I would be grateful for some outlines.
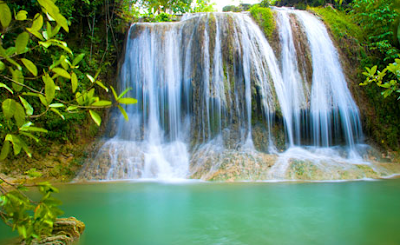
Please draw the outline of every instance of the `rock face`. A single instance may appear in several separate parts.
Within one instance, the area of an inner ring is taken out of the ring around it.
[[[53,231],[51,236],[45,237],[40,240],[34,239],[31,244],[34,245],[71,245],[76,243],[79,239],[85,229],[85,224],[74,217],[67,218],[58,218],[54,224]],[[13,241],[9,241],[10,244],[16,244],[14,245],[20,244],[24,245],[27,244],[19,239]]]
[[[350,169],[361,173],[355,176],[369,176],[370,169],[360,170],[359,165],[368,165],[367,158],[362,156],[362,135],[358,109],[349,91],[336,50],[322,22],[309,13],[302,11],[276,8],[274,15],[278,26],[273,37],[269,41],[257,25],[247,14],[231,13],[203,13],[184,16],[179,23],[138,23],[131,26],[126,46],[125,59],[120,71],[119,89],[132,88],[128,95],[138,99],[138,103],[125,108],[131,120],[127,123],[120,115],[113,119],[113,137],[107,140],[94,158],[89,161],[77,179],[84,180],[155,178],[192,178],[222,180],[315,179],[347,178],[345,174],[334,175],[329,172]]]

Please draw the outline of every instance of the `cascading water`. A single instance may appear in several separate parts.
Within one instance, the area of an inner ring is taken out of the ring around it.
[[[306,178],[335,179],[342,178],[336,173],[358,168],[356,164],[369,164],[360,157],[358,150],[362,135],[358,109],[351,95],[335,48],[323,23],[308,12],[281,8],[276,8],[277,18],[278,45],[273,48],[258,26],[247,14],[225,13],[206,13],[186,15],[179,23],[137,23],[131,26],[127,40],[125,58],[120,73],[120,90],[132,88],[128,95],[138,99],[138,104],[126,106],[130,121],[126,123],[121,115],[117,119],[115,136],[107,140],[99,151],[78,177],[86,179],[188,178],[261,180],[299,178],[299,166],[318,173],[318,178],[307,174]]]

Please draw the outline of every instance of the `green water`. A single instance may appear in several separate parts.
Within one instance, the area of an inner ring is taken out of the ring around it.
[[[64,203],[63,207],[67,216],[74,215],[86,223],[87,228],[79,244],[87,245],[118,244],[181,245],[198,244],[361,244],[400,244],[400,180],[386,180],[382,181],[369,181],[325,183],[174,183],[125,182],[119,183],[76,184],[60,186],[60,197]],[[2,239],[10,236],[1,226],[0,231]]]

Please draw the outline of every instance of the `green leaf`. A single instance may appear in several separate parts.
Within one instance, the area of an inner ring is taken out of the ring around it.
[[[70,32],[69,31],[68,23],[66,19],[62,14],[58,13],[58,14],[55,15],[57,16],[53,16],[55,19],[58,25],[60,25],[66,32]]]
[[[27,16],[28,12],[24,10],[20,10],[15,17],[16,20],[23,21],[27,19]]]
[[[78,86],[78,80],[77,76],[73,71],[71,77],[72,92],[75,93],[76,90]]]
[[[42,34],[37,31],[36,31],[31,28],[26,28],[27,32],[28,31],[36,37],[41,40],[44,40],[43,36],[42,35]]]
[[[33,132],[48,133],[48,130],[42,128],[34,127],[24,127],[24,126],[18,129],[21,131],[28,132]]]
[[[71,79],[71,77],[69,73],[65,70],[61,68],[53,68],[52,71],[58,75],[64,77],[68,79]]]
[[[101,118],[100,117],[95,111],[89,110],[89,112],[92,118],[97,125],[100,126],[101,122]]]
[[[60,112],[60,111],[55,108],[51,108],[50,110],[54,112],[58,115],[64,120],[65,120],[64,114],[63,116]]]
[[[65,105],[61,103],[52,103],[54,104],[50,104],[49,107],[52,108],[56,108],[65,107]]]
[[[110,86],[111,89],[113,94],[116,101],[118,101],[118,97],[117,94],[114,89],[113,86]]]
[[[14,93],[12,89],[11,89],[6,85],[5,84],[0,82],[0,88],[4,88],[7,89],[12,95]]]
[[[96,102],[95,102],[91,105],[94,106],[100,106],[98,107],[111,106],[112,104],[112,102],[111,101],[101,100]]]
[[[55,43],[55,45],[63,49],[70,54],[74,53],[67,47],[67,46],[60,43]]]
[[[20,152],[22,148],[22,147],[19,137],[16,136],[11,134],[7,134],[5,138],[5,140],[11,142],[13,144],[14,154],[14,155],[18,155]]]
[[[16,47],[11,47],[7,48],[6,52],[7,56],[10,56],[16,53],[17,50]]]
[[[73,66],[75,66],[80,63],[83,58],[84,58],[85,54],[86,53],[82,53],[80,54],[76,57],[74,59],[72,63]]]
[[[48,104],[47,100],[43,95],[39,94],[38,96],[42,104],[47,107],[49,103]]]
[[[95,81],[95,80],[91,75],[87,74],[86,75],[89,79],[91,82],[92,83],[96,82]]]
[[[8,141],[4,141],[3,146],[1,150],[0,156],[0,160],[3,160],[7,157],[10,150],[10,142]]]
[[[97,84],[107,92],[110,90],[101,82],[99,81],[96,81],[96,85]]]
[[[136,104],[137,102],[137,100],[133,98],[122,98],[118,100],[119,103],[124,104]]]
[[[5,64],[1,61],[0,62],[0,71],[2,71],[6,68]]]
[[[57,35],[61,27],[62,26],[58,25],[54,28],[53,27],[52,34],[53,37]]]
[[[52,78],[47,74],[43,77],[43,79],[45,83],[45,93],[47,104],[50,104],[53,99],[54,99],[55,95],[56,87],[54,82]]]
[[[12,18],[11,13],[11,12],[8,6],[5,2],[1,1],[0,2],[0,20],[1,24],[4,28],[8,27],[10,23]]]
[[[19,234],[25,239],[27,238],[27,236],[26,227],[23,225],[18,225],[17,228]]]
[[[47,40],[49,39],[49,36],[47,31],[43,31],[42,33],[43,37]]]
[[[82,94],[79,92],[78,91],[75,95],[76,100],[78,104],[79,105],[83,105],[84,103],[84,101],[83,96],[84,98],[83,94]]]
[[[124,96],[125,94],[131,90],[132,90],[132,88],[128,88],[126,89],[118,96],[117,100],[118,100]]]
[[[43,16],[41,14],[37,13],[34,18],[33,23],[30,29],[37,32],[42,28],[43,24]]]
[[[22,84],[24,84],[24,77],[21,71],[19,70],[14,70],[11,68],[10,67],[10,71],[12,74],[12,79],[15,81],[12,84],[13,89],[18,92],[22,90],[23,87],[20,85],[19,84]],[[18,82],[18,84],[15,82]]]
[[[96,80],[101,71],[101,68],[99,68],[96,73],[94,77],[94,80]]]
[[[373,66],[370,70],[370,74],[372,75],[376,75],[375,74],[377,70],[377,66]]]
[[[36,170],[36,168],[32,168],[25,172],[25,175],[26,173],[29,177],[38,178],[36,177],[41,177],[42,175],[41,173]]]
[[[65,110],[69,111],[73,111],[78,109],[80,107],[76,106],[70,106]]]
[[[29,34],[26,32],[22,32],[24,33],[19,34],[15,42],[15,46],[18,54],[25,52],[25,47],[26,49],[29,39]]]
[[[16,102],[12,99],[5,99],[2,104],[2,108],[3,114],[6,119],[11,119],[14,115],[15,110],[16,106]]]
[[[39,142],[39,139],[33,135],[29,133],[25,132],[19,132],[19,134],[26,136],[36,141],[37,142]]]
[[[38,73],[37,68],[35,64],[29,60],[24,58],[21,59],[22,62],[25,66],[32,74],[32,75],[37,76]]]
[[[46,22],[46,31],[48,38],[45,39],[48,39],[53,37],[52,32],[52,27],[50,23],[51,22]]]
[[[28,157],[32,157],[32,155],[31,151],[25,142],[21,139],[20,140],[21,146],[23,150],[24,150]]]
[[[129,121],[129,118],[126,112],[123,107],[122,108],[119,104],[118,107],[124,117],[126,121]]]
[[[62,66],[64,69],[65,70],[67,71],[70,67],[71,64],[70,63],[66,57],[64,56],[62,56],[63,59],[60,58],[61,61],[60,62]]]
[[[33,108],[23,97],[19,96],[20,100],[24,107],[27,115],[30,116],[32,116],[34,111]]]
[[[47,48],[49,48],[52,44],[53,43],[48,41],[44,42],[39,42],[41,41],[37,42],[44,47]]]
[[[26,118],[25,110],[21,104],[17,102],[15,104],[15,108],[14,117],[16,121],[17,126],[20,127],[25,124],[25,116]]]

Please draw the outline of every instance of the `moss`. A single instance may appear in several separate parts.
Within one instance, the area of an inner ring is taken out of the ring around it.
[[[265,8],[258,5],[254,5],[251,9],[250,7],[250,13],[259,26],[261,27],[265,34],[268,38],[271,38],[276,26],[276,22],[275,21],[274,16],[270,8]]]
[[[314,13],[322,18],[330,30],[335,40],[337,41],[338,45],[353,62],[359,63],[361,57],[365,55],[365,52],[361,44],[363,43],[366,38],[361,28],[355,23],[350,15],[343,11],[338,10],[331,7],[317,7],[315,8],[308,8],[308,10]]]

